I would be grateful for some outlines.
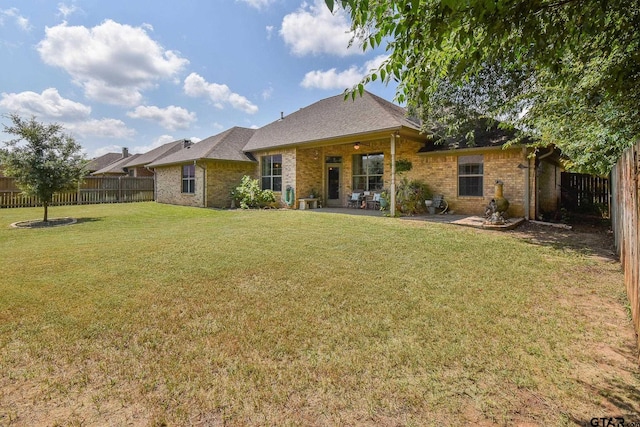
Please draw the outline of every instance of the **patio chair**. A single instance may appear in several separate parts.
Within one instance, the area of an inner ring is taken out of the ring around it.
[[[448,204],[446,200],[444,199],[444,195],[437,195],[433,196],[433,202],[432,206],[436,212],[434,213],[443,214],[448,210]]]
[[[374,193],[371,199],[367,200],[367,209],[380,209],[380,203],[381,193]]]
[[[359,208],[360,206],[362,194],[361,192],[353,192],[351,195],[350,200],[349,198],[347,207],[354,208]]]

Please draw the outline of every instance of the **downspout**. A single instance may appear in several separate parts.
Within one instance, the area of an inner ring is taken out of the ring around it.
[[[390,213],[391,217],[395,217],[396,211],[396,189],[395,178],[396,170],[395,165],[396,143],[396,138],[398,133],[396,130],[391,136],[391,168],[390,199]]]
[[[202,191],[202,196],[203,206],[201,207],[207,207],[206,192],[206,168],[197,164],[197,160],[194,160],[194,167],[199,167],[203,170]]]

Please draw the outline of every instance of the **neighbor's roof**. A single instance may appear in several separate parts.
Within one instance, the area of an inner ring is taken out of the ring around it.
[[[121,153],[107,153],[103,155],[92,159],[88,162],[87,169],[90,172],[96,171],[101,169],[123,158]]]
[[[202,159],[243,161],[256,161],[248,154],[243,152],[243,148],[254,134],[257,130],[241,127],[233,127],[221,133],[207,138],[184,149],[163,158],[148,165],[150,167],[189,162]]]
[[[406,127],[420,131],[420,125],[418,121],[407,117],[407,111],[403,108],[370,93],[365,91],[362,96],[356,95],[355,99],[347,98],[342,94],[319,101],[267,125],[257,130],[243,150],[252,151],[275,147],[320,141],[352,135],[358,135]]]
[[[113,174],[126,174],[124,168],[129,166],[130,162],[136,159],[142,155],[140,154],[134,154],[110,164],[103,168],[92,173],[92,175]]]
[[[189,140],[181,139],[163,145],[148,152],[142,154],[133,161],[127,164],[127,167],[139,167],[144,166],[164,158],[165,157],[184,149],[185,145],[191,144]]]

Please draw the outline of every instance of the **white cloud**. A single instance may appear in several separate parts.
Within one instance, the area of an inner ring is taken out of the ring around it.
[[[0,26],[4,25],[5,18],[9,18],[13,19],[15,23],[20,29],[24,31],[28,31],[32,28],[29,22],[28,18],[26,18],[19,13],[19,9],[15,8],[4,9],[4,10],[0,9]]]
[[[269,87],[263,90],[261,95],[262,95],[263,100],[267,100],[270,99],[274,91],[273,87],[270,85]]]
[[[108,118],[97,119],[91,118],[91,107],[62,97],[55,88],[47,88],[40,94],[29,91],[18,93],[1,93],[0,106],[9,111],[25,115],[34,115],[40,121],[49,122],[54,121],[60,123],[66,131],[77,137],[129,138],[135,135],[135,131],[127,127],[125,123],[120,120]]]
[[[332,15],[323,0],[316,0],[311,5],[304,3],[298,11],[287,15],[283,19],[280,34],[293,53],[298,56],[303,56],[309,54],[330,54],[343,57],[354,54],[363,54],[362,50],[356,46],[348,48],[351,39],[353,35],[345,10],[338,8]]]
[[[183,108],[171,105],[165,108],[160,108],[156,106],[139,106],[133,111],[126,114],[132,118],[152,120],[157,122],[166,129],[173,131],[180,129],[187,129],[191,124],[197,120],[196,114]]]
[[[270,40],[271,40],[272,35],[274,28],[274,26],[270,25],[265,27],[267,34],[267,39]]]
[[[258,107],[252,103],[245,97],[231,91],[227,85],[207,82],[204,78],[196,73],[192,73],[184,80],[184,90],[187,95],[193,97],[208,97],[218,109],[223,109],[225,104],[229,104],[234,108],[249,114],[253,114],[258,111]]]
[[[152,88],[158,81],[174,77],[188,64],[188,60],[182,58],[174,51],[166,50],[150,37],[144,27],[135,27],[120,24],[111,20],[106,20],[101,24],[90,29],[82,26],[69,26],[65,23],[52,27],[46,27],[45,37],[36,47],[45,64],[62,68],[72,76],[75,83],[83,87],[87,98],[116,105],[132,106],[142,101],[142,91]]]
[[[341,90],[350,88],[361,81],[367,74],[376,69],[388,58],[388,55],[381,55],[367,62],[361,67],[353,66],[348,69],[339,72],[335,67],[326,71],[315,70],[307,73],[300,84],[303,88],[334,89],[339,89]]]
[[[126,139],[132,138],[135,134],[135,130],[127,127],[125,123],[118,119],[104,118],[102,119],[90,119],[85,121],[77,122],[63,123],[65,129],[75,136],[83,138],[94,137],[103,138]]]
[[[274,0],[235,0],[245,3],[250,6],[260,10],[261,9],[268,6],[274,2]]]
[[[63,17],[63,19],[67,19],[67,17],[71,15],[80,10],[75,4],[70,5],[63,3],[58,3],[58,7],[59,15]]]
[[[47,88],[40,94],[31,91],[27,91],[19,93],[1,93],[0,106],[10,111],[44,118],[67,121],[72,120],[82,120],[88,118],[91,113],[91,107],[61,97],[56,88]]]

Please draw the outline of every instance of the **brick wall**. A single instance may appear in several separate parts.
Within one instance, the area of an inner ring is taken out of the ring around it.
[[[522,147],[515,147],[504,150],[497,148],[484,149],[478,148],[464,149],[453,152],[417,153],[422,146],[421,142],[402,139],[396,141],[396,159],[406,159],[412,162],[413,167],[411,171],[397,175],[396,183],[403,177],[410,179],[420,179],[427,183],[435,194],[443,194],[454,213],[483,215],[486,207],[495,194],[495,182],[500,179],[504,184],[503,189],[504,196],[510,203],[509,216],[520,217],[525,215],[525,183],[528,175],[530,182],[530,217],[534,216],[536,191],[533,160],[527,159]],[[389,189],[391,182],[391,163],[390,138],[383,139],[361,142],[359,150],[355,150],[352,143],[348,143],[315,148],[307,148],[276,150],[254,153],[257,159],[264,155],[283,154],[283,190],[288,185],[294,186],[296,199],[308,196],[312,189],[317,189],[326,199],[326,168],[325,159],[329,156],[342,157],[341,172],[341,205],[345,207],[352,189],[353,154],[384,153],[384,187]],[[483,197],[458,197],[458,155],[482,154],[484,164]],[[260,173],[259,165],[256,169],[257,177]],[[519,163],[529,168],[518,168]]]
[[[239,185],[243,176],[247,175],[256,178],[257,168],[256,163],[248,162],[214,161],[209,161],[207,164],[207,196],[206,203],[208,207],[223,208],[229,208],[231,205],[231,191]]]
[[[255,170],[254,174],[256,178],[260,179],[261,173],[261,167],[262,157],[270,155],[282,154],[282,167],[283,171],[282,180],[282,191],[274,192],[277,201],[282,205],[286,205],[284,198],[287,186],[290,186],[297,190],[295,192],[295,197],[298,198],[297,183],[296,184],[297,162],[296,148],[284,148],[265,151],[254,152],[253,155],[258,160],[258,164],[254,166]]]
[[[203,198],[204,194],[203,189],[203,180],[204,172],[201,167],[196,167],[195,170],[196,181],[194,194],[186,194],[181,192],[182,188],[182,165],[161,167],[155,169],[156,181],[156,201],[162,203],[189,206],[204,206]]]
[[[529,169],[518,169],[518,164],[528,165],[528,161],[520,146],[504,150],[499,149],[464,149],[453,152],[432,153],[415,155],[416,159],[413,163],[413,170],[406,175],[411,178],[419,178],[425,181],[435,194],[443,194],[449,205],[450,209],[457,213],[483,215],[486,207],[495,195],[495,186],[497,179],[503,182],[503,194],[510,204],[508,215],[514,217],[525,216],[525,183]],[[458,196],[458,156],[465,155],[477,155],[482,153],[484,166],[483,181],[483,197],[466,197]],[[530,195],[533,195],[534,188],[530,187]]]

